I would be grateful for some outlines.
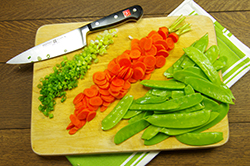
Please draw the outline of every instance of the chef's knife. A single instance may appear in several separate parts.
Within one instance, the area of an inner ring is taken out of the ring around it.
[[[140,19],[143,14],[143,10],[141,6],[136,5],[131,7],[130,7],[93,22],[79,28],[57,37],[36,46],[25,51],[6,62],[8,64],[22,64],[34,62],[44,60],[51,58],[71,52],[79,49],[87,45],[87,35],[88,33],[117,26],[128,21],[136,21]]]

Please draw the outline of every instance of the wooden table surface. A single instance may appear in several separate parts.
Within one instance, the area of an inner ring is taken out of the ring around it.
[[[141,0],[136,2],[133,0],[119,0],[115,1],[109,0],[96,1],[92,0],[62,0],[58,1],[54,0],[1,0],[0,7],[0,91],[0,165],[26,165],[63,166],[71,165],[65,156],[52,156],[46,157],[37,155],[32,151],[30,137],[31,109],[32,80],[33,76],[33,65],[5,65],[6,61],[29,48],[34,46],[35,37],[37,29],[45,24],[93,21],[121,9],[137,4],[141,5],[144,10],[144,18],[166,16],[178,6],[182,3],[182,0]],[[152,160],[148,165],[226,165],[250,165],[250,87],[250,73],[246,73],[231,89],[236,98],[235,105],[231,105],[229,113],[229,121],[230,135],[228,143],[218,148],[194,150],[163,151]],[[250,0],[197,0],[195,1],[241,41],[250,48]]]

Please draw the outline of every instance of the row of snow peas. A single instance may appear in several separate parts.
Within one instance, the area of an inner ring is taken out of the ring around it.
[[[198,146],[212,144],[216,143],[223,140],[223,132],[202,132],[220,122],[227,114],[229,110],[229,104],[234,104],[233,100],[235,99],[231,91],[222,81],[218,73],[226,64],[226,57],[219,57],[219,49],[215,44],[207,49],[208,43],[208,33],[195,42],[189,47],[183,49],[185,53],[176,63],[163,73],[169,79],[163,80],[144,80],[140,83],[146,87],[152,88],[143,97],[136,99],[131,95],[125,96],[107,116],[102,120],[102,130],[108,130],[114,127],[123,119],[128,119],[129,124],[118,131],[114,138],[115,144],[120,144],[134,135],[143,130],[142,138],[145,145],[154,145],[174,135],[181,143]]]

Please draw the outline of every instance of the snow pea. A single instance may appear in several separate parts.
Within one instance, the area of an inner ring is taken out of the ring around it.
[[[161,103],[167,100],[168,98],[164,96],[144,96],[140,98],[139,98],[134,101],[135,102],[139,104],[152,104]]]
[[[229,110],[229,104],[223,103],[222,103],[216,107],[212,110],[212,112],[216,112],[220,114],[213,120],[213,121],[202,127],[192,132],[198,133],[203,131],[207,129],[212,127],[221,121],[227,114]]]
[[[205,108],[206,107],[202,104],[201,103],[197,104],[191,107],[177,111],[180,113],[184,113],[184,112],[188,113],[189,112],[193,112],[201,110]]]
[[[198,129],[208,124],[214,120],[214,119],[218,117],[219,113],[215,112],[211,112],[209,120],[205,123],[203,125],[192,128],[186,128],[188,129],[184,128],[162,128],[161,127],[160,132],[164,133],[168,135],[175,135],[173,136],[179,135],[193,131]]]
[[[139,120],[143,119],[146,112],[145,111],[141,111],[141,113],[140,113],[128,120],[128,123],[132,123]]]
[[[173,99],[176,98],[184,96],[184,91],[178,90],[174,91],[172,91],[172,97]]]
[[[205,132],[201,133],[188,133],[181,135],[176,136],[177,140],[183,143],[188,145],[199,146],[213,144],[221,141],[222,139],[223,141],[223,133],[221,132]]]
[[[205,96],[203,96],[203,101],[201,102],[205,107],[205,109],[210,110],[212,110],[219,105],[217,102],[212,99],[209,98]]]
[[[152,138],[153,137],[158,134],[161,129],[161,127],[153,126],[155,125],[150,125],[150,127],[149,125],[143,133],[141,138],[144,139],[148,140]]]
[[[221,84],[221,80],[218,73],[214,68],[212,64],[206,56],[199,50],[193,47],[188,47],[183,49],[190,59],[191,59],[198,65],[208,78],[210,81],[216,84]]]
[[[217,70],[218,71],[222,69],[226,66],[227,62],[227,57],[223,56],[221,57],[213,63],[213,65],[216,71]]]
[[[208,35],[207,33],[203,36],[192,46],[190,46],[199,50],[199,51],[203,53],[206,49],[208,45]],[[195,63],[192,58],[191,58],[188,56],[187,55],[183,61],[182,60],[181,67],[184,68],[191,66],[194,66],[195,64]],[[185,53],[188,55],[186,52]]]
[[[216,84],[214,84],[208,81],[194,77],[186,77],[185,79],[185,83],[188,84],[189,84],[197,91],[207,96],[219,101],[230,104],[234,104],[233,100],[232,102],[232,97],[230,93],[226,90],[220,86]]]
[[[184,89],[185,96],[186,95],[194,94],[195,92],[193,88],[189,85],[187,85]]]
[[[133,101],[134,97],[131,95],[127,95],[123,97],[111,112],[103,119],[101,123],[102,123],[102,129],[104,130],[108,130],[112,128],[121,120],[128,110]]]
[[[132,104],[129,109],[132,110],[136,110],[153,111],[159,111],[170,112],[177,111],[179,110],[188,108],[200,103],[203,99],[202,95],[198,93],[193,93],[195,94],[187,95],[178,98],[172,99],[171,99],[162,103],[156,104],[142,104],[132,103]]]
[[[212,64],[215,62],[219,55],[220,51],[217,45],[213,45],[211,46],[206,50],[204,54],[209,60]]]
[[[143,85],[147,87],[162,89],[183,89],[185,88],[185,84],[182,83],[174,80],[172,79],[170,80],[144,80],[140,82]]]
[[[115,144],[119,144],[123,142],[128,139],[134,135],[138,133],[150,125],[146,120],[142,119],[137,121],[136,121],[133,123],[131,123],[124,127],[119,130],[116,134],[114,138],[114,140]]]
[[[149,145],[154,145],[163,141],[170,137],[170,136],[163,133],[159,133],[152,138],[148,140],[144,140],[144,145],[151,146]]]
[[[158,89],[152,88],[151,90],[151,94],[155,96],[161,96],[170,97],[171,96],[171,92],[173,91],[166,89],[160,89],[156,88]]]
[[[128,110],[124,116],[123,115],[123,119],[129,119],[135,116],[140,113],[141,113],[141,111],[135,110]]]
[[[173,74],[174,79],[184,83],[186,83],[185,80],[186,77],[189,76],[196,77],[202,79],[206,79],[202,77],[196,73],[189,71],[184,70],[180,70],[176,72]]]
[[[192,72],[199,76],[200,77],[208,80],[207,76],[206,76],[202,70],[198,67],[196,66],[192,66],[194,67],[188,67],[184,69],[183,70],[183,71],[187,71]]]
[[[179,113],[161,114],[155,114],[146,118],[145,119],[151,124],[159,127],[174,128],[191,128],[199,126],[206,123],[209,120],[210,116],[210,110],[201,110],[203,111],[199,111],[188,113]]]

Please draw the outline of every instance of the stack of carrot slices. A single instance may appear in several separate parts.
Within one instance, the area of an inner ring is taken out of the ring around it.
[[[94,73],[93,78],[94,85],[89,88],[87,88],[76,96],[73,102],[75,106],[74,114],[71,114],[70,117],[71,122],[66,128],[71,135],[77,132],[80,128],[84,126],[87,121],[91,121],[96,115],[96,111],[100,108],[101,112],[105,111],[111,103],[118,99],[123,98],[128,91],[132,83],[134,83],[140,80],[150,79],[152,73],[156,68],[160,68],[164,66],[170,50],[174,49],[174,45],[178,40],[178,36],[174,33],[169,33],[167,27],[162,27],[157,31],[152,31],[145,37],[141,39],[133,39],[131,42],[131,49],[125,51],[120,55],[116,58],[109,62],[106,70]]]

